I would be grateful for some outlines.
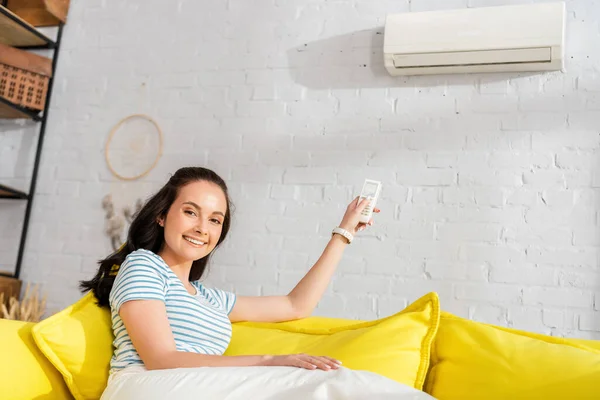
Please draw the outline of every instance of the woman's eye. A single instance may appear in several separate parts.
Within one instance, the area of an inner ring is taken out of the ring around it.
[[[186,210],[185,213],[189,215],[196,216],[195,212],[194,212],[190,210]]]
[[[216,223],[218,225],[222,224],[221,223],[221,221],[217,219],[214,219],[210,220],[214,223]]]

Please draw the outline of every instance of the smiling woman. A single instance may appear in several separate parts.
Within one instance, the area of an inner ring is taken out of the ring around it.
[[[230,343],[232,329],[231,322],[240,321],[276,322],[306,317],[310,315],[322,296],[351,238],[373,222],[360,223],[360,214],[368,204],[367,200],[354,199],[348,206],[340,224],[335,231],[317,262],[289,294],[280,296],[237,296],[233,293],[203,286],[199,281],[213,252],[225,239],[230,228],[231,204],[226,184],[214,171],[200,167],[186,167],[178,170],[162,188],[143,206],[130,225],[127,240],[123,247],[100,262],[100,267],[92,280],[80,282],[83,292],[92,290],[100,305],[111,308],[112,326],[115,338],[109,385],[124,371],[222,366],[288,366],[309,369],[334,370],[339,368],[339,362],[328,357],[303,354],[284,355],[222,356]]]
[[[177,249],[182,246],[169,247],[175,242],[171,235],[166,234],[180,225],[177,214],[184,214],[183,203],[191,200],[184,196],[200,198],[195,202],[202,204],[204,198],[218,191],[223,202],[219,211],[224,213],[218,236],[214,238],[212,251],[226,238],[230,225],[230,213],[231,205],[226,184],[216,173],[209,169],[193,167],[180,168],[160,190],[149,199],[131,222],[126,242],[119,250],[100,262],[100,266],[94,278],[88,281],[81,282],[81,287],[84,292],[92,290],[97,299],[100,306],[109,306],[109,296],[116,277],[110,273],[112,266],[117,265],[122,266],[128,255],[139,249],[145,249],[159,255],[165,251],[178,259],[183,259],[185,255],[177,256]],[[194,257],[187,259],[187,266],[188,274],[181,282],[197,281],[202,277],[210,258],[210,252],[206,252],[202,257]],[[213,188],[207,195],[202,191],[203,186]],[[174,227],[170,229],[172,218]]]

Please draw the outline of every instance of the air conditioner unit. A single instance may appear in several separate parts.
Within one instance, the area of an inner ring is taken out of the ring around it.
[[[384,57],[385,67],[391,75],[411,75],[490,72],[563,70],[563,59],[565,12],[564,2],[461,9],[455,10],[411,13],[388,15],[386,19],[384,41]]]

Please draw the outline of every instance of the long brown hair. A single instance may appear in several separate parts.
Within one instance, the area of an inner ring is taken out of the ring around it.
[[[210,169],[199,167],[185,167],[179,169],[160,190],[148,200],[134,218],[129,228],[126,243],[118,250],[99,262],[99,268],[95,276],[90,280],[80,282],[80,288],[83,293],[92,290],[100,306],[109,306],[109,297],[115,278],[110,272],[113,265],[121,265],[129,254],[138,249],[146,249],[158,254],[164,244],[164,230],[157,222],[158,217],[164,217],[177,197],[180,189],[187,184],[197,181],[206,181],[217,184],[224,192],[227,204],[226,214],[223,222],[221,235],[214,250],[226,239],[230,227],[232,207],[226,184],[220,176]],[[193,262],[189,276],[190,281],[199,280],[203,275],[213,251],[209,255]]]

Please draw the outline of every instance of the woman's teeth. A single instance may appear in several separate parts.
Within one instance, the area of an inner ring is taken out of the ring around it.
[[[196,240],[188,237],[184,236],[184,239],[194,244],[199,245],[204,245],[205,243],[201,241]]]

